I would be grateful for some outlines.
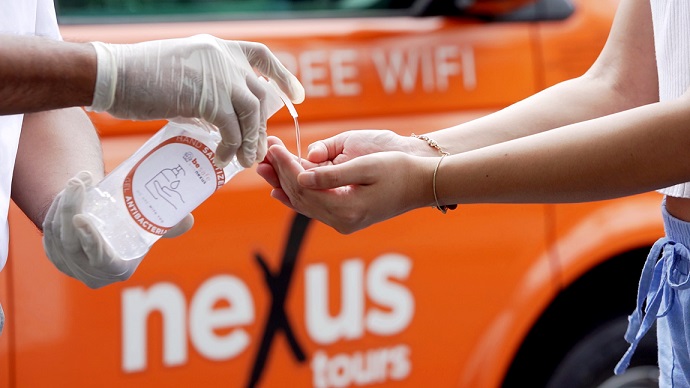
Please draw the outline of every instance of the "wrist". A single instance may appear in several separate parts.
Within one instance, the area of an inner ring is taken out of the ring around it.
[[[95,83],[96,83],[96,54],[90,44],[82,43],[66,43],[72,46],[70,57],[72,58],[64,63],[72,63],[71,69],[65,69],[71,73],[67,77],[71,81],[74,88],[71,92],[73,96],[65,96],[66,99],[75,98],[66,106],[85,106],[91,102]]]
[[[433,173],[437,163],[438,158],[434,157],[412,157],[415,168],[417,178],[414,186],[416,189],[414,193],[414,198],[411,203],[415,204],[415,208],[435,207],[436,205],[433,189]]]
[[[91,98],[95,73],[84,70],[95,68],[95,57],[92,50],[86,44],[57,41],[43,37],[0,35],[0,55],[3,59],[0,65],[0,98],[3,102],[0,108],[0,114],[8,114],[27,113],[79,106],[83,106],[89,103]]]
[[[444,214],[449,210],[453,210],[457,208],[457,204],[452,204],[446,205],[441,203],[444,202],[439,198],[438,191],[438,180],[439,170],[444,159],[451,154],[446,151],[433,139],[426,135],[417,135],[413,133],[411,137],[424,141],[428,146],[427,148],[433,149],[437,155],[441,154],[436,162],[431,175],[431,184],[434,203],[431,206]]]
[[[410,150],[410,154],[417,156],[428,157],[434,157],[439,156],[442,149],[437,148],[430,145],[429,140],[435,143],[432,139],[430,139],[425,135],[417,135],[413,133],[409,136]]]
[[[115,97],[115,93],[118,75],[117,70],[117,64],[115,56],[115,51],[112,45],[99,42],[91,42],[89,46],[92,46],[96,56],[96,76],[93,89],[93,96],[90,106],[85,107],[87,110],[99,112],[106,111],[112,107]]]

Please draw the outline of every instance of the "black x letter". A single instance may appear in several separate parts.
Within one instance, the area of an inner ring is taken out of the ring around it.
[[[306,361],[306,356],[297,341],[291,328],[284,306],[293,272],[297,259],[300,247],[310,221],[309,218],[297,213],[292,224],[289,237],[287,241],[280,270],[275,274],[271,272],[262,256],[258,253],[254,256],[263,271],[266,283],[270,291],[272,302],[270,312],[265,323],[264,334],[259,349],[257,353],[248,387],[252,388],[257,384],[263,371],[271,344],[277,331],[282,330],[288,341],[294,355],[298,361],[302,362]]]

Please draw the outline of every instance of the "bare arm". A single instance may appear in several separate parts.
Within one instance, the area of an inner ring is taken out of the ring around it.
[[[96,55],[92,46],[87,44],[60,42],[38,37],[0,35],[0,102],[0,115],[22,113],[76,106],[86,106],[92,103],[96,77]]]
[[[690,180],[690,102],[690,90],[683,97],[676,100],[651,104],[595,119],[589,120],[443,158],[436,175],[436,189],[440,204],[469,203],[558,203],[592,201],[635,194]],[[350,233],[416,208],[435,205],[431,182],[440,158],[416,156],[401,152],[378,152],[361,156],[340,164],[304,169],[276,138],[269,138],[268,161],[275,167],[280,186],[271,193],[277,199],[299,212],[328,224],[343,233]]]
[[[584,76],[558,85],[485,118],[430,134],[445,148],[455,154],[444,159],[438,170],[436,187],[440,203],[534,203],[591,201],[634,194],[690,180],[690,131],[690,91],[676,101],[658,102],[658,87],[650,10],[648,2],[621,2],[611,34],[598,60]],[[411,155],[439,155],[422,141],[415,142],[426,151],[416,152],[378,152],[352,158],[342,163],[304,170],[277,140],[273,140],[267,159],[276,170],[273,196],[301,213],[320,220],[346,234],[413,209],[435,204],[431,179],[440,159]]]
[[[502,202],[519,203],[576,202],[606,199],[639,193],[690,180],[690,155],[687,151],[690,145],[690,92],[678,100],[649,105],[593,120],[583,122],[446,158],[438,171],[437,186],[439,195],[445,203]],[[432,174],[434,166],[426,165],[426,175]],[[434,198],[427,197],[425,205]]]
[[[452,154],[490,145],[574,123],[607,115],[658,101],[658,86],[650,5],[646,2],[625,1],[620,3],[607,43],[593,66],[581,77],[560,83],[498,112],[470,122],[428,134]]]
[[[92,173],[96,182],[100,181],[104,174],[100,142],[91,122],[81,108],[68,108],[64,109],[33,113],[25,115],[14,172],[12,188],[12,199],[33,222],[40,229],[46,213],[54,197],[65,187],[65,183],[80,171],[86,170]]]
[[[609,115],[658,101],[658,84],[650,4],[646,2],[625,1],[620,3],[607,43],[595,62],[587,72],[580,77],[560,83],[497,112],[472,121],[427,134],[431,138],[437,141],[444,150],[454,154],[476,149],[569,125],[575,123]],[[308,160],[318,164],[341,163],[369,153],[396,150],[415,155],[437,156],[438,152],[424,142],[398,135],[390,131],[348,131],[327,139],[316,142],[309,147]],[[281,188],[273,167],[265,163],[256,170],[274,187]]]

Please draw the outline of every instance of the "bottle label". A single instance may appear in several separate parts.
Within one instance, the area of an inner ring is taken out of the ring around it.
[[[152,234],[162,235],[175,225],[225,183],[225,172],[213,164],[214,152],[202,142],[187,136],[176,136],[165,141],[154,148],[135,165],[125,178],[123,186],[125,205],[132,219],[143,229]]]

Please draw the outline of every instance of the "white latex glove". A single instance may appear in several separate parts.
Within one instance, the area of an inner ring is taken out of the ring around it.
[[[127,45],[106,44],[99,42],[92,43],[96,50],[98,63],[97,80],[91,110],[110,112],[114,117],[143,120],[182,117],[197,117],[213,124],[219,129],[222,139],[216,151],[216,165],[224,168],[236,154],[242,166],[249,167],[257,160],[263,160],[266,148],[266,120],[273,112],[268,112],[265,101],[267,84],[257,80],[257,72],[274,81],[293,102],[300,103],[304,100],[304,89],[296,77],[289,72],[266,46],[260,43],[222,40],[209,35],[199,35],[188,38],[153,41]]]
[[[62,272],[81,281],[91,288],[99,288],[117,281],[122,281],[130,278],[143,258],[125,261],[118,258],[110,248],[102,239],[88,216],[81,214],[82,205],[85,191],[93,185],[91,174],[84,171],[68,181],[66,188],[56,196],[51,205],[43,223],[43,243],[45,251],[50,261]],[[194,219],[189,215],[167,233],[164,237],[174,237],[191,228]]]

